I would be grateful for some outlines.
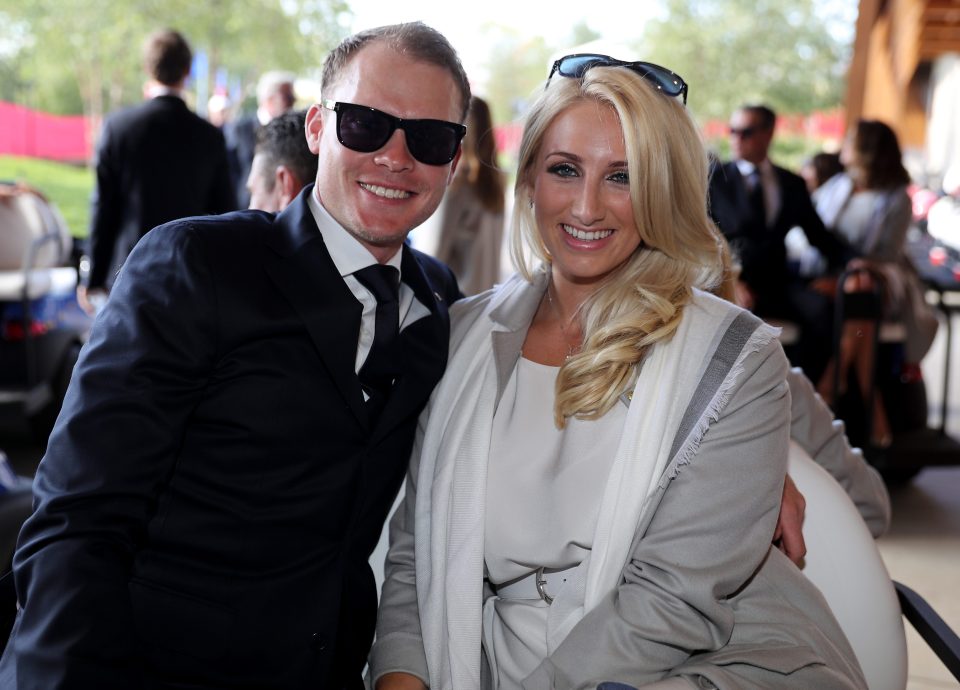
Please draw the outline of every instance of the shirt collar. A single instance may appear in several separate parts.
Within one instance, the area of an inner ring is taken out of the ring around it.
[[[183,95],[181,90],[176,88],[159,84],[152,84],[146,88],[145,93],[146,97],[151,99],[163,96],[171,96],[183,99]]]
[[[314,188],[308,199],[308,204],[330,255],[342,278],[363,268],[378,263],[375,257],[354,237],[329,214],[320,201]],[[401,272],[402,246],[386,263]]]
[[[772,165],[767,157],[757,165],[745,160],[736,160],[736,164],[741,174],[741,176],[745,178],[750,176],[755,170],[759,171],[762,176],[766,177],[772,169]]]

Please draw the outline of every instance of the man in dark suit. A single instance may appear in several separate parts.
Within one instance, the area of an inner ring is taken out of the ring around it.
[[[238,208],[248,208],[250,198],[247,183],[254,157],[258,131],[275,118],[292,109],[296,99],[294,88],[295,74],[284,71],[270,71],[263,74],[257,82],[257,111],[252,114],[244,115],[227,123],[224,128],[228,153],[230,177],[237,198]]]
[[[99,142],[88,251],[89,271],[79,294],[81,304],[91,312],[111,288],[117,272],[132,248],[149,229],[170,220],[193,215],[221,213],[234,209],[236,201],[229,184],[224,137],[218,129],[189,110],[180,93],[191,67],[191,50],[185,39],[175,30],[161,30],[151,35],[144,44],[143,59],[148,78],[144,90],[147,100],[137,106],[116,113],[105,121]]]
[[[832,313],[830,297],[816,291],[789,270],[784,238],[793,227],[800,227],[812,245],[819,248],[833,268],[843,264],[845,252],[842,243],[831,233],[826,230],[811,201],[803,178],[770,162],[768,152],[774,133],[776,115],[771,109],[762,105],[746,105],[733,114],[730,124],[730,143],[734,160],[713,166],[710,183],[710,207],[712,215],[729,242],[741,265],[739,296],[741,304],[763,318],[785,319],[796,322],[800,330],[800,339],[792,353],[795,365],[800,366],[813,381],[818,379],[830,356]]]
[[[416,22],[371,30],[346,39],[323,64],[323,104],[311,106],[306,118],[306,140],[319,157],[318,177],[280,215],[251,211],[173,221],[148,233],[130,255],[83,351],[35,482],[35,510],[21,532],[13,570],[21,611],[0,666],[0,687],[19,690],[225,688],[285,690],[357,689],[374,629],[377,596],[368,560],[405,473],[418,416],[445,367],[449,328],[447,305],[460,294],[448,268],[403,244],[408,232],[435,211],[457,164],[470,92],[465,73],[450,44],[436,31]]]

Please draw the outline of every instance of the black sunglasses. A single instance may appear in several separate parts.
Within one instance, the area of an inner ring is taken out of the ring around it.
[[[652,84],[659,90],[672,97],[681,96],[685,106],[687,101],[688,85],[681,77],[668,69],[652,63],[638,61],[634,62],[623,61],[601,54],[574,54],[562,57],[555,61],[548,77],[547,85],[555,72],[567,78],[581,78],[585,72],[594,67],[625,67],[635,72]]]
[[[736,136],[742,139],[747,139],[759,131],[760,127],[752,127],[736,128],[731,126],[728,133],[732,136]]]
[[[446,165],[453,160],[466,130],[465,126],[457,123],[431,119],[402,119],[371,107],[325,99],[320,102],[322,107],[337,112],[337,138],[342,145],[354,151],[368,153],[382,148],[398,128],[404,131],[407,149],[417,161],[429,165]]]

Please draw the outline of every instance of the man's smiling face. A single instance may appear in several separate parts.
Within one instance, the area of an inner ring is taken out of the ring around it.
[[[347,231],[367,247],[379,260],[384,261],[400,247],[409,231],[426,220],[438,207],[459,158],[459,152],[451,163],[437,166],[424,164],[413,158],[406,146],[405,133],[398,128],[383,147],[371,153],[356,152],[340,144],[336,135],[337,113],[314,104],[307,115],[306,134],[311,150],[319,155],[316,191],[323,206]],[[404,56],[382,42],[374,42],[360,50],[344,68],[342,74],[323,95],[323,99],[369,106],[404,119],[434,119],[460,122],[461,96],[452,75],[442,67]]]

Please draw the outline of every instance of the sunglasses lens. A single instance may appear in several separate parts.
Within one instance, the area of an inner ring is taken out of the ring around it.
[[[444,165],[450,162],[455,155],[462,136],[460,128],[441,121],[421,120],[404,122],[403,127],[406,137],[406,144],[412,155],[420,162],[430,165]]]
[[[330,106],[327,101],[324,106],[337,111],[337,136],[342,145],[357,152],[370,153],[382,148],[389,140],[398,127],[404,131],[407,149],[418,162],[430,165],[443,165],[452,162],[466,128],[457,124],[440,120],[403,120],[369,107],[340,102]]]
[[[675,75],[664,68],[648,63],[637,63],[636,71],[649,81],[653,82],[665,93],[671,96],[676,96],[682,93],[684,83]]]
[[[576,55],[564,57],[560,61],[557,70],[561,76],[572,78],[581,78],[585,72],[592,67],[612,64],[609,57],[598,55]]]
[[[372,152],[382,147],[389,139],[395,129],[395,123],[383,113],[366,107],[349,104],[340,104],[337,121],[337,129],[338,137],[343,145],[358,152]]]

